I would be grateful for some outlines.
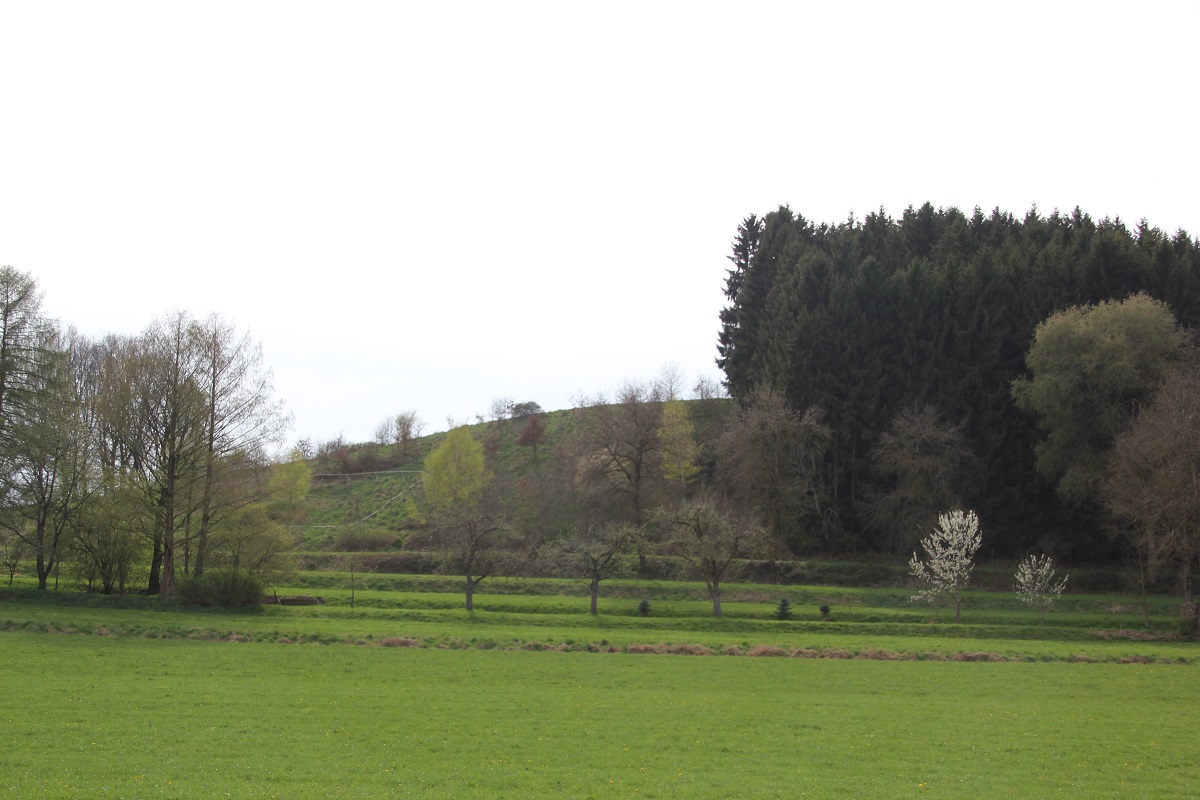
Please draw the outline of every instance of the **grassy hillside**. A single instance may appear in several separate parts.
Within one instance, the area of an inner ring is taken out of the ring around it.
[[[366,544],[374,540],[378,547],[360,547],[356,549],[391,549],[402,541],[405,533],[420,524],[420,513],[416,502],[424,458],[446,435],[441,431],[411,442],[406,453],[399,444],[358,443],[334,449],[309,462],[314,474],[313,487],[298,523],[304,530],[302,550],[343,550],[339,543]],[[529,418],[516,418],[469,425],[474,438],[482,444],[494,482],[503,486],[515,486],[562,467],[584,413],[577,408],[543,414],[547,441],[535,448],[519,445],[518,438]],[[688,401],[690,415],[700,443],[711,443],[719,435],[725,416],[734,408],[732,401]]]

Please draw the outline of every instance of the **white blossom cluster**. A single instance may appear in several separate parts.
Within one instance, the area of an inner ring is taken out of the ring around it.
[[[1018,565],[1015,575],[1015,592],[1029,607],[1041,610],[1043,621],[1045,611],[1051,607],[1065,589],[1068,576],[1056,581],[1052,561],[1048,556],[1038,556],[1030,555]]]
[[[931,534],[920,542],[929,558],[923,562],[915,551],[909,565],[913,576],[929,586],[913,597],[913,601],[931,601],[943,594],[950,595],[955,600],[956,612],[961,602],[961,592],[968,584],[975,554],[981,543],[978,517],[974,511],[954,510],[939,516],[938,525]]]

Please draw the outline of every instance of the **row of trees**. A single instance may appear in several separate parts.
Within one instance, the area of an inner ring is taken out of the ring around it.
[[[761,554],[766,538],[764,529],[720,509],[712,497],[702,496],[683,501],[677,506],[659,506],[646,515],[635,494],[628,495],[634,516],[622,521],[581,520],[568,535],[544,540],[532,550],[522,546],[521,536],[511,519],[488,503],[488,489],[492,482],[483,447],[465,427],[453,429],[427,459],[423,493],[430,518],[428,542],[442,551],[447,567],[464,576],[466,608],[472,611],[474,590],[492,571],[519,572],[513,560],[535,557],[552,571],[585,577],[590,583],[591,613],[597,613],[600,583],[629,569],[627,556],[656,550],[678,556],[706,583],[716,617],[721,615],[721,585],[736,560]],[[623,493],[632,493],[637,468],[621,457],[626,466],[614,484]],[[605,480],[612,480],[612,472],[602,472]]]
[[[882,211],[838,224],[815,224],[785,208],[743,221],[734,240],[717,352],[729,391],[744,406],[765,386],[778,392],[795,412],[820,421],[825,440],[815,458],[793,469],[793,492],[808,501],[781,503],[780,528],[794,550],[907,552],[942,508],[974,506],[988,519],[992,534],[984,547],[994,556],[1048,549],[1074,559],[1107,558],[1121,551],[1104,532],[1112,511],[1101,495],[1117,436],[1151,397],[1180,355],[1180,344],[1200,315],[1200,245],[1182,231],[1171,237],[1143,223],[1130,231],[1119,220],[1096,222],[1080,211],[1046,216],[937,210],[927,204],[893,219]],[[1040,359],[1061,366],[1111,363],[1121,348],[1124,370],[1108,369],[1103,388],[1077,368],[1075,377],[1037,381]],[[1106,343],[1103,330],[1117,318],[1149,328],[1130,328]],[[1143,296],[1115,312],[1106,304]],[[1055,338],[1052,329],[1078,332]],[[1156,337],[1153,350],[1140,337]],[[1045,340],[1035,351],[1035,333]]]
[[[167,315],[136,336],[109,335],[93,341],[45,317],[34,278],[6,266],[0,270],[0,541],[7,564],[32,559],[42,589],[63,563],[84,586],[106,592],[123,591],[139,575],[150,593],[173,594],[182,575],[199,580],[212,568],[265,576],[281,565],[290,540],[282,523],[306,492],[307,478],[295,465],[272,470],[267,454],[277,447],[289,421],[272,395],[271,373],[263,365],[261,347],[218,316],[198,320],[181,311]]]

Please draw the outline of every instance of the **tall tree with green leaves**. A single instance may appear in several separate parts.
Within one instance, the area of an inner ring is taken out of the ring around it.
[[[48,323],[41,311],[41,295],[33,277],[10,266],[2,266],[0,270],[0,449],[9,436],[6,431],[12,419],[22,416],[24,403],[31,390],[28,382],[35,378],[37,369],[42,360],[39,348],[42,332]]]
[[[196,325],[199,374],[202,378],[206,414],[203,476],[200,494],[200,520],[196,538],[195,559],[192,575],[201,577],[206,566],[207,546],[210,529],[221,524],[224,518],[259,499],[262,477],[258,474],[265,465],[267,450],[278,444],[290,423],[279,401],[274,398],[272,373],[264,366],[261,346],[253,341],[248,332],[238,333],[232,324],[214,314]]]
[[[1166,304],[1141,293],[1123,300],[1076,306],[1054,314],[1039,325],[1026,359],[1030,375],[1013,381],[1012,393],[1019,408],[1036,416],[1042,437],[1036,448],[1037,470],[1054,483],[1059,494],[1068,502],[1079,506],[1099,499],[1109,451],[1119,433],[1130,423],[1138,404],[1148,398],[1171,366],[1181,355],[1186,336]]]
[[[465,604],[468,611],[473,611],[474,590],[496,565],[499,548],[509,530],[507,523],[502,517],[489,513],[483,506],[484,492],[492,477],[486,468],[483,448],[463,425],[449,431],[441,443],[430,452],[425,461],[424,492],[426,506],[430,513],[434,545],[442,552],[443,567],[463,575],[465,580]]]
[[[54,326],[41,326],[31,349],[38,354],[36,366],[23,378],[23,414],[10,421],[7,431],[10,438],[5,449],[2,488],[5,502],[0,508],[0,524],[26,544],[35,562],[39,589],[47,589],[49,577],[64,557],[70,537],[89,494],[90,437],[84,403],[69,368],[68,342]]]
[[[687,404],[680,400],[671,400],[664,403],[658,435],[662,452],[661,457],[664,477],[669,483],[676,484],[682,490],[699,472],[698,460],[700,453],[695,434],[695,427],[691,421]]]

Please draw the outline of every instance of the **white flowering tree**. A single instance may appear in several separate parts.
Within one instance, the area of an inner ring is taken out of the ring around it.
[[[1019,563],[1015,576],[1015,593],[1029,606],[1040,611],[1042,624],[1044,623],[1045,611],[1052,607],[1065,588],[1068,575],[1057,581],[1051,559],[1047,556],[1037,556],[1031,555]]]
[[[920,543],[927,555],[927,560],[922,560],[915,551],[909,564],[912,575],[928,587],[912,598],[913,602],[920,601],[931,602],[944,595],[953,601],[955,609],[955,621],[959,623],[963,591],[969,583],[974,557],[981,543],[981,537],[977,514],[973,511],[955,510],[939,515],[937,527]]]

